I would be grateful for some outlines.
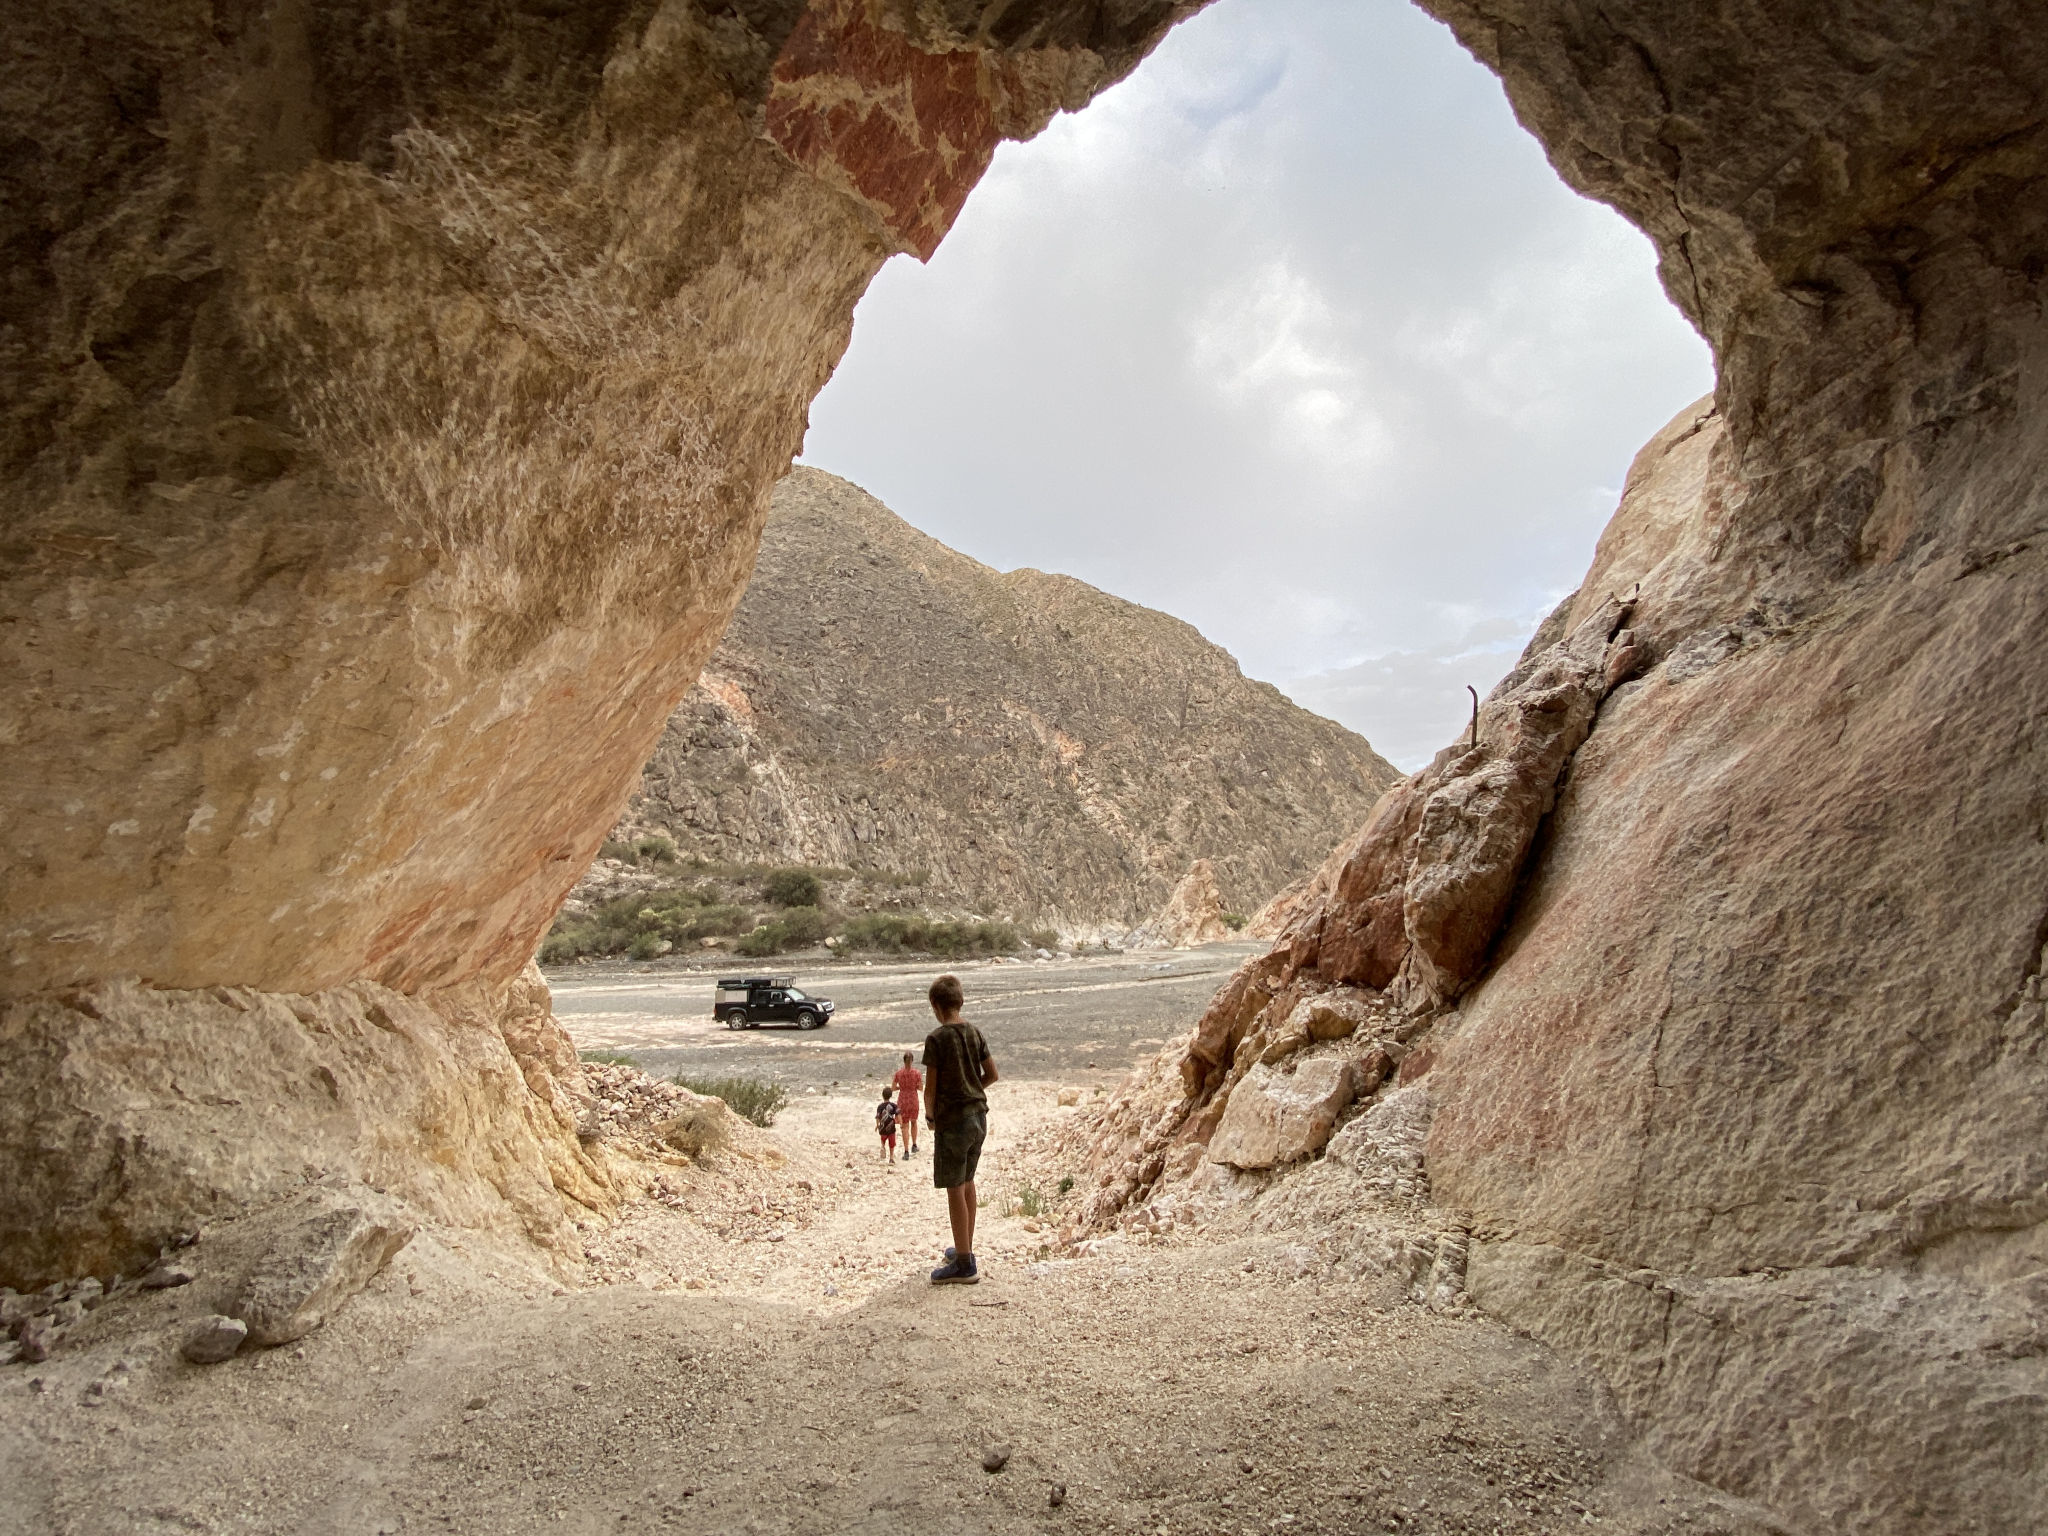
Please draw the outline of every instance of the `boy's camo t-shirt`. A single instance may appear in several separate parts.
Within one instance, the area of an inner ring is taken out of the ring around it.
[[[928,1118],[935,1124],[945,1123],[967,1109],[986,1109],[981,1066],[991,1056],[985,1041],[976,1027],[963,1019],[940,1026],[926,1038],[924,1055],[929,1103]]]

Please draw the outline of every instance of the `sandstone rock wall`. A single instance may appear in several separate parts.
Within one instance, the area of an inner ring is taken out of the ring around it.
[[[1131,65],[1175,11],[1037,7],[1019,48],[971,47],[940,14],[919,11],[920,48],[897,18],[855,6],[616,4],[510,17],[469,7],[271,6],[220,20],[60,0],[9,19],[24,64],[0,88],[11,153],[0,335],[10,385],[0,444],[5,497],[5,716],[6,989],[14,993],[131,972],[170,988],[224,983],[311,992],[369,977],[406,992],[513,974],[589,857],[744,586],[771,487],[800,441],[806,405],[844,349],[853,302],[891,249],[929,251],[1002,134],[1028,133]]]
[[[1104,1168],[1091,1216],[1200,1190],[1203,1161],[1282,1169],[1316,1153],[1326,1129],[1246,1164],[1238,1142],[1276,1120],[1271,1064],[1312,1048],[1304,1011],[1354,989],[1384,1019],[1326,1057],[1363,1062],[1375,1035],[1399,1058],[1398,1093],[1429,1092],[1428,1188],[1471,1236],[1464,1280],[1478,1304],[1597,1365],[1672,1464],[1817,1528],[1923,1532],[2030,1528],[2048,1508],[2048,1482],[2023,1452],[2048,1432],[2048,1247],[2043,1247],[2048,1043],[2041,988],[2048,863],[2039,829],[2048,786],[2030,740],[2047,701],[2017,656],[2036,653],[2048,566],[2028,538],[1960,551],[1932,536],[1827,594],[1789,593],[1730,563],[1746,498],[1723,421],[1702,402],[1645,447],[1589,576],[1482,711],[1481,744],[1509,709],[1581,739],[1539,800],[1554,752],[1526,757],[1517,795],[1476,792],[1501,776],[1460,770],[1465,742],[1388,796],[1303,896],[1272,952],[1242,969],[1185,1042],[1111,1103],[1092,1157]],[[1600,667],[1559,665],[1559,655],[1614,626],[1618,592],[1628,606]],[[1562,696],[1530,685],[1542,676],[1585,679]]]
[[[1450,0],[1433,6],[1491,66],[1567,181],[1620,207],[1657,241],[1667,289],[1716,347],[1716,409],[1688,412],[1646,449],[1585,585],[1531,653],[1624,602],[1636,660],[1604,689],[1509,888],[1469,876],[1474,851],[1512,849],[1531,833],[1523,795],[1444,800],[1398,791],[1284,914],[1282,943],[1225,989],[1182,1054],[1178,1102],[1162,1076],[1128,1094],[1101,1197],[1109,1206],[1196,1166],[1178,1152],[1215,1126],[1242,1046],[1333,956],[1417,1028],[1401,1077],[1431,1087],[1429,1177],[1437,1199],[1473,1221],[1468,1283],[1484,1306],[1601,1365],[1661,1451],[1684,1471],[1771,1503],[1799,1528],[1930,1532],[2032,1529],[2048,1517],[2048,1483],[2030,1451],[2048,1433],[2043,1189],[2048,1042],[2039,989],[2048,925],[2048,780],[2038,748],[2048,583],[2044,405],[2048,44],[2021,6],[1741,10]]]
[[[1002,135],[1027,134],[1130,68],[1178,12],[1173,6],[1029,5],[988,26],[937,7],[643,0],[548,8],[280,4],[211,11],[60,0],[10,14],[0,113],[8,145],[0,210],[0,497],[0,859],[0,989],[24,1054],[8,1066],[4,1219],[16,1278],[160,1238],[190,1209],[269,1186],[293,1159],[268,1123],[308,1128],[310,1156],[430,1157],[456,1122],[487,1167],[456,1157],[443,1205],[482,1220],[503,1201],[545,1233],[549,1163],[568,1158],[541,1093],[522,1098],[503,1035],[547,1036],[542,1018],[474,1021],[474,998],[501,997],[599,842],[746,583],[770,489],[802,437],[805,409],[845,346],[853,303],[889,252],[929,253]],[[305,1079],[324,1051],[293,1003],[307,997],[359,1046],[364,1083],[416,1084],[331,1114]],[[139,1070],[152,1051],[179,1065],[167,1078]]]

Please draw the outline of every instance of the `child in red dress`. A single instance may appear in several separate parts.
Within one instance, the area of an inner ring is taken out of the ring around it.
[[[913,1052],[903,1053],[903,1065],[894,1075],[892,1081],[896,1090],[900,1121],[904,1136],[904,1155],[906,1159],[917,1152],[920,1100],[923,1087],[923,1076],[913,1064]]]

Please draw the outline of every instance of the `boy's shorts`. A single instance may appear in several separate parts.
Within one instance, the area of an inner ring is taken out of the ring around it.
[[[933,1139],[933,1178],[935,1188],[953,1188],[973,1181],[986,1132],[986,1115],[983,1109],[969,1108],[960,1111],[957,1118],[948,1124],[935,1128]]]

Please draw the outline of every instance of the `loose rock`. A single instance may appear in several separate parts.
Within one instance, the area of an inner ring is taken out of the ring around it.
[[[63,1331],[49,1315],[28,1319],[21,1327],[17,1339],[20,1359],[28,1363],[39,1363],[47,1359]]]
[[[301,1221],[277,1238],[249,1280],[234,1311],[248,1324],[250,1339],[267,1346],[288,1343],[314,1330],[369,1281],[414,1235],[414,1225],[394,1215],[375,1215],[358,1206],[343,1206]]]
[[[984,1450],[981,1461],[984,1471],[991,1474],[999,1473],[1006,1465],[1011,1455],[1011,1446],[999,1443],[990,1446]]]
[[[250,1331],[247,1324],[239,1319],[217,1314],[200,1321],[186,1336],[180,1347],[180,1354],[187,1361],[196,1364],[218,1364],[232,1357],[249,1337]]]
[[[196,1277],[196,1272],[191,1266],[180,1263],[160,1263],[145,1274],[139,1282],[144,1289],[162,1289],[178,1287],[191,1283]]]

